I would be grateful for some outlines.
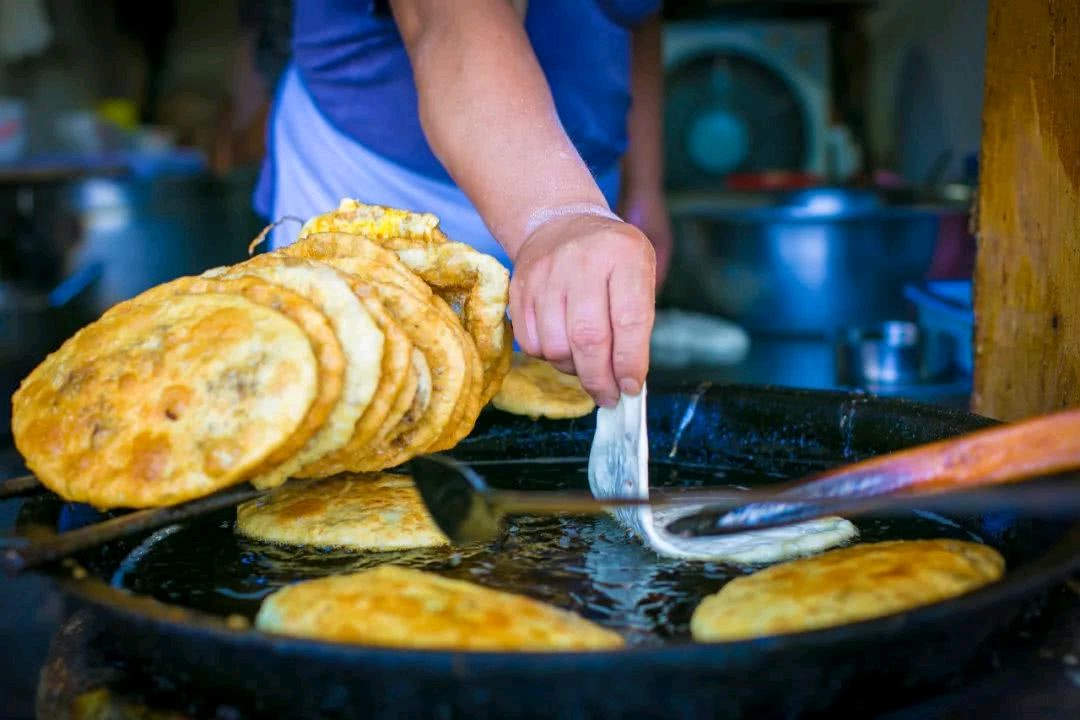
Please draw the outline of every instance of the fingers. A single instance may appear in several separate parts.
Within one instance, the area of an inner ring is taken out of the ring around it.
[[[619,392],[612,366],[612,330],[609,312],[607,284],[603,273],[598,277],[581,269],[572,280],[566,296],[566,325],[575,371],[583,387],[601,407],[612,407],[618,400]]]
[[[510,307],[515,336],[525,353],[545,359],[562,372],[574,373],[599,406],[610,407],[617,403],[620,393],[639,395],[646,377],[649,361],[649,343],[654,321],[658,255],[643,234],[619,222],[600,228],[594,218],[580,226],[559,226],[560,234],[533,240],[532,253],[519,259],[511,285]]]
[[[536,329],[536,321],[531,300],[528,296],[525,284],[526,273],[515,273],[511,279],[510,296],[510,310],[511,322],[515,338],[522,350],[528,355],[537,356],[541,354],[539,335]]]
[[[649,363],[649,344],[655,316],[655,270],[651,261],[617,263],[613,268],[608,287],[611,324],[613,332],[612,349],[612,364],[614,375],[622,392],[632,396],[638,394],[645,380]]]
[[[536,292],[532,293],[534,313],[537,319],[539,330],[539,336],[543,357],[558,368],[568,367],[573,368],[571,347],[569,343],[566,321],[566,297],[564,285],[554,282],[547,282],[545,287],[538,287]]]

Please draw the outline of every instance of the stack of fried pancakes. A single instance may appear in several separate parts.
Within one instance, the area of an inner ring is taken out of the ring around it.
[[[290,477],[324,477],[347,471],[374,471],[397,466],[417,454],[450,449],[470,432],[481,409],[498,390],[510,367],[512,340],[506,316],[509,276],[498,260],[445,238],[434,216],[343,200],[338,210],[310,219],[293,245],[193,277],[181,277],[117,305],[72,337],[27,377],[13,398],[13,433],[20,452],[41,482],[65,498],[104,507],[150,507],[186,501],[247,480],[262,488],[277,486]]]

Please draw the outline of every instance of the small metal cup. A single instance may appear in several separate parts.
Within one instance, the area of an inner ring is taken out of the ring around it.
[[[927,332],[914,323],[902,321],[887,321],[873,326],[850,328],[842,333],[836,345],[836,377],[838,384],[855,387],[908,385],[935,381],[947,376],[952,369],[952,339],[943,333]]]

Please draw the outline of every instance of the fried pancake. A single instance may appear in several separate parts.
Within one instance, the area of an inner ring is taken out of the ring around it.
[[[496,363],[492,375],[486,384],[482,398],[485,405],[490,402],[501,387],[512,366],[514,353],[513,344],[513,332],[511,320],[507,317],[504,322],[504,336],[506,340],[502,354]]]
[[[475,344],[446,304],[437,296],[391,252],[360,236],[343,233],[325,233],[308,236],[282,250],[286,254],[315,259],[358,277],[372,285],[393,317],[402,323],[414,344],[424,352],[433,377],[432,397],[433,411],[421,418],[410,413],[399,432],[393,434],[395,447],[384,449],[378,461],[348,468],[354,470],[372,470],[392,467],[419,452],[433,452],[451,447],[471,431],[481,407],[482,370]],[[466,370],[452,408],[442,408],[440,403],[457,382],[457,366],[453,365],[458,357]],[[431,437],[427,429],[420,433],[411,426],[417,419],[423,424],[439,424],[438,437]],[[460,353],[446,347],[458,345]]]
[[[399,429],[420,398],[424,406],[411,417],[419,417],[430,397],[430,376],[423,353],[410,342],[410,355],[404,381],[388,413],[383,425],[371,440],[369,446],[353,458],[362,457],[371,449],[383,445],[389,437]],[[421,390],[424,394],[420,395]]]
[[[351,437],[344,447],[321,458],[298,473],[296,477],[324,477],[340,472],[340,468],[351,459],[364,453],[391,427],[400,421],[408,407],[415,389],[415,381],[412,377],[412,359],[413,344],[402,328],[388,313],[372,288],[353,275],[344,275],[384,336],[383,357],[378,384],[370,402],[355,427]]]
[[[704,642],[734,640],[819,629],[888,615],[957,596],[999,579],[1004,571],[1004,560],[996,550],[982,544],[953,540],[919,540],[860,544],[789,562],[734,579],[696,607],[690,626],[694,639]]]
[[[385,308],[376,290],[365,283],[361,283],[366,291],[363,302],[384,333],[386,340],[380,383],[370,406],[358,425],[358,429],[349,444],[339,455],[343,457],[351,457],[366,450],[375,438],[384,435],[387,429],[397,424],[411,402],[416,386],[412,360],[414,345],[404,330]]]
[[[372,284],[390,314],[397,318],[415,345],[423,355],[430,383],[428,392],[420,396],[421,402],[426,402],[420,415],[409,415],[410,422],[388,436],[386,446],[373,449],[370,458],[378,466],[364,469],[382,469],[396,466],[419,453],[443,449],[442,439],[450,430],[464,425],[466,415],[474,406],[479,387],[479,367],[474,348],[451,313],[444,306],[439,310],[440,299],[431,295],[425,299],[393,284],[372,280]],[[342,269],[358,266],[355,259],[332,259],[327,261]],[[474,413],[465,433],[470,430],[476,418]],[[373,271],[367,270],[369,278]]]
[[[41,482],[66,499],[105,508],[161,506],[197,498],[242,481],[291,438],[306,417],[319,392],[319,365],[311,343],[303,328],[284,315],[238,295],[203,293],[129,305],[122,312],[108,313],[78,332],[30,373],[13,397],[13,433],[18,449]]]
[[[317,234],[359,235],[397,253],[407,267],[424,280],[461,316],[466,329],[475,341],[484,370],[484,385],[480,398],[481,406],[486,405],[497,390],[508,366],[508,355],[512,349],[512,333],[505,315],[509,297],[509,272],[496,259],[462,243],[448,242],[437,228],[438,219],[431,214],[420,215],[406,211],[367,205],[346,198],[335,211],[311,218],[300,230],[298,242]]]
[[[237,510],[236,532],[245,537],[280,544],[328,547],[344,547],[366,550],[389,550],[448,545],[448,540],[431,518],[411,478],[404,475],[379,473],[370,475],[344,475],[320,480],[291,482],[263,497],[241,504]]]
[[[546,361],[518,352],[514,352],[511,366],[498,391],[492,399],[492,405],[503,411],[536,419],[540,417],[555,419],[577,418],[587,415],[595,409],[595,403],[582,387],[577,377],[559,371]]]
[[[113,308],[110,312],[121,312],[131,305],[153,301],[177,294],[219,293],[240,295],[261,305],[269,307],[287,316],[302,328],[312,344],[319,366],[319,393],[303,421],[287,442],[270,455],[252,474],[255,478],[265,474],[271,484],[276,484],[274,479],[277,475],[283,480],[295,467],[291,461],[322,427],[341,398],[344,383],[345,357],[329,320],[315,305],[301,295],[255,277],[246,277],[221,280],[198,277],[182,277],[175,280],[156,286]]]
[[[325,262],[332,258],[346,258],[361,259],[378,264],[383,267],[381,278],[426,297],[431,294],[431,289],[423,280],[404,265],[393,251],[384,248],[365,236],[343,232],[323,232],[304,235],[290,245],[274,252]]]
[[[260,488],[274,487],[293,474],[301,472],[311,464],[346,446],[373,397],[380,380],[384,348],[384,337],[361,300],[356,295],[347,278],[329,266],[304,259],[267,254],[258,256],[239,265],[211,270],[206,276],[227,278],[253,276],[287,288],[313,301],[327,316],[342,347],[346,360],[343,395],[326,422],[307,445],[288,462],[287,472],[277,472],[253,479],[251,483]]]
[[[430,285],[454,308],[459,308],[464,326],[475,342],[484,370],[484,386],[481,396],[481,403],[485,405],[497,391],[503,379],[501,368],[505,368],[505,355],[512,350],[512,336],[506,316],[506,310],[509,298],[509,274],[506,268],[493,257],[479,252],[466,244],[453,242],[420,246],[413,244],[397,247],[390,241],[403,263]]]
[[[347,267],[367,280],[378,279],[412,292],[432,303],[439,314],[459,339],[467,356],[468,377],[452,416],[446,422],[441,436],[429,445],[427,452],[435,452],[453,447],[472,430],[484,402],[482,395],[484,381],[483,370],[475,342],[460,324],[455,314],[426,283],[401,262],[395,253],[362,236],[345,233],[321,233],[306,236],[284,249],[285,253],[332,263],[342,269]]]
[[[439,218],[432,213],[419,213],[383,206],[366,204],[354,199],[341,199],[337,209],[311,218],[302,226],[299,237],[322,232],[340,232],[361,235],[374,240],[386,238],[403,238],[431,243],[446,242],[446,235],[438,228]]]
[[[385,565],[371,570],[307,581],[285,587],[267,597],[256,616],[256,627],[267,632],[347,643],[397,647],[489,651],[539,651],[606,650],[624,647],[623,637],[577,615],[524,596],[507,593],[413,569]]]
[[[432,386],[432,375],[424,354],[414,347],[413,358],[413,372],[416,382],[416,390],[411,403],[399,426],[390,430],[386,435],[388,439],[397,437],[399,433],[413,426],[424,414],[431,400]]]

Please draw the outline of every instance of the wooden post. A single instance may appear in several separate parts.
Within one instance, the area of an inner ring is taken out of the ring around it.
[[[1080,404],[1080,126],[1080,3],[1076,0],[990,0],[980,182],[977,221],[978,253],[975,275],[975,374],[972,407],[975,412],[1006,421]]]

